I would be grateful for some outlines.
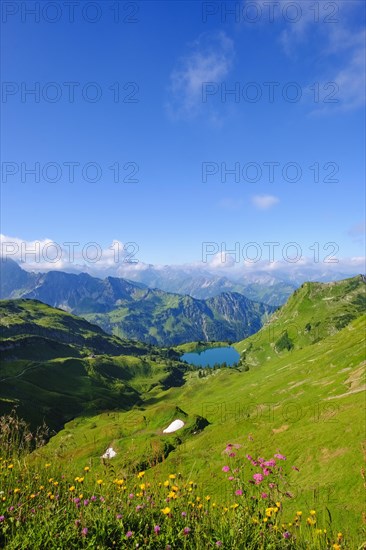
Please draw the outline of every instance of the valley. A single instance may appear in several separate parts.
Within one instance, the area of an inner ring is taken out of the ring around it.
[[[30,454],[30,464],[72,464],[73,472],[88,467],[95,479],[108,477],[110,471],[116,479],[132,480],[139,472],[146,471],[146,479],[166,479],[171,474],[195,481],[201,499],[206,495],[225,506],[232,502],[232,491],[221,471],[223,458],[221,450],[230,444],[240,447],[242,455],[267,456],[283,452],[292,466],[287,474],[282,521],[291,532],[291,519],[298,510],[316,510],[318,523],[343,532],[350,542],[347,548],[358,548],[362,540],[362,520],[364,489],[361,469],[366,452],[363,413],[365,409],[365,373],[364,340],[366,316],[364,278],[360,276],[333,283],[305,283],[297,289],[282,308],[274,312],[258,332],[234,344],[241,357],[236,367],[196,368],[180,360],[181,353],[205,347],[205,341],[163,348],[106,334],[101,328],[81,318],[33,299],[2,300],[0,304],[2,365],[0,375],[0,414],[7,415],[16,405],[18,413],[34,427],[45,421],[54,433],[47,445]],[[165,428],[179,419],[184,426],[173,433],[164,433]],[[110,459],[100,459],[108,448],[117,453]],[[245,468],[243,482],[249,481]]]
[[[1,298],[19,298],[39,300],[51,306],[82,316],[90,322],[98,325],[108,333],[154,345],[165,346],[174,346],[185,342],[202,340],[207,341],[228,340],[237,341],[256,332],[274,311],[276,307],[260,302],[255,302],[238,293],[224,292],[209,299],[197,299],[188,295],[172,294],[123,279],[108,277],[104,280],[96,278],[84,273],[78,275],[62,272],[51,271],[44,274],[29,273],[19,267],[14,261],[8,259],[2,264]]]

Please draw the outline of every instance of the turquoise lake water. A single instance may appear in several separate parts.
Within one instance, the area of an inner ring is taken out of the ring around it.
[[[225,362],[228,366],[232,366],[239,361],[240,355],[236,350],[236,349],[230,346],[224,347],[210,348],[197,352],[192,352],[186,353],[181,356],[181,359],[195,366],[200,367],[212,367],[216,364],[221,364]]]

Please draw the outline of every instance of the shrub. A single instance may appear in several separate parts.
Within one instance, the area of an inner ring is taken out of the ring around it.
[[[275,347],[276,351],[280,352],[286,349],[289,351],[294,347],[294,345],[291,339],[288,335],[287,330],[286,330],[275,343]]]

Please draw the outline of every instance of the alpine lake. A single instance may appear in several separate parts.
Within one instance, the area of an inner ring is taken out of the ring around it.
[[[221,365],[225,363],[228,366],[232,366],[238,363],[240,356],[236,349],[230,346],[223,347],[212,347],[193,352],[189,352],[185,353],[181,356],[181,360],[185,361],[188,363],[197,367],[212,367],[215,365]]]

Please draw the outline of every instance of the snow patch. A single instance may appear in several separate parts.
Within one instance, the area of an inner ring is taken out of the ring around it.
[[[163,430],[163,433],[171,433],[176,431],[180,429],[185,425],[183,421],[179,419],[175,420],[167,427],[167,428]]]
[[[102,458],[107,458],[107,459],[115,457],[117,453],[116,453],[112,447],[109,447],[106,452],[102,455]]]

